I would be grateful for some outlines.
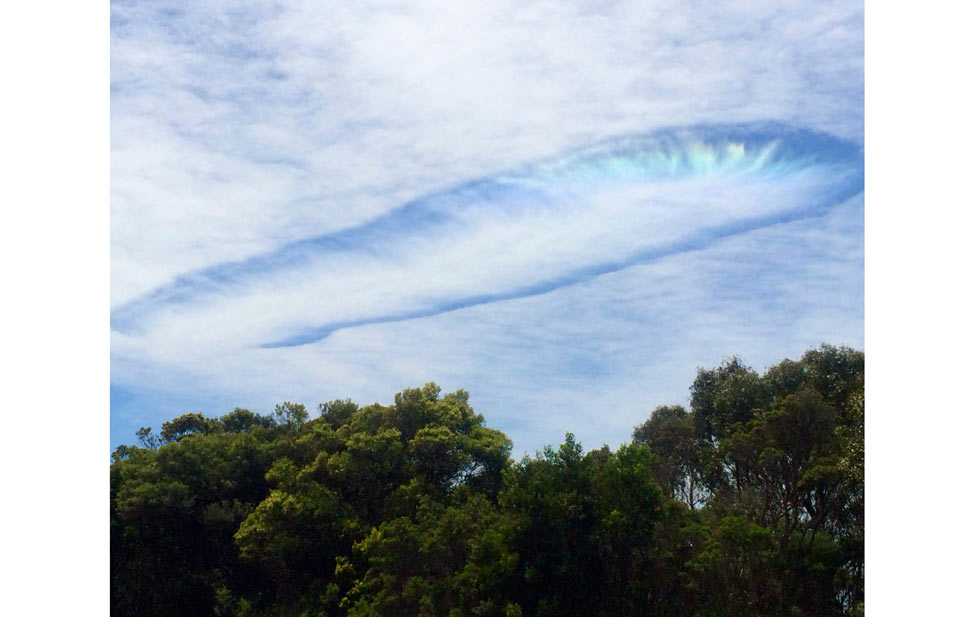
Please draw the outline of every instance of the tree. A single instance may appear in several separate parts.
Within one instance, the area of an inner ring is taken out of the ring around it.
[[[351,616],[449,615],[502,616],[520,611],[507,597],[517,556],[507,539],[510,533],[509,521],[480,493],[463,488],[448,504],[424,497],[412,514],[388,520],[370,532],[354,546],[354,560],[364,564],[364,570],[341,603]]]
[[[320,404],[319,408],[321,416],[328,425],[335,429],[346,423],[354,413],[358,410],[358,406],[349,399],[340,399]]]
[[[707,494],[707,487],[703,479],[705,463],[702,446],[696,435],[694,416],[675,404],[674,406],[661,406],[655,409],[645,423],[636,427],[633,433],[633,443],[647,446],[654,455],[654,466],[659,485],[666,494],[684,502],[691,508],[703,503]]]
[[[587,453],[570,433],[561,445],[515,463],[510,458],[511,441],[472,410],[465,390],[444,394],[434,383],[397,393],[392,404],[359,406],[344,398],[319,405],[320,416],[311,420],[303,405],[284,402],[266,417],[238,408],[216,419],[190,412],[164,423],[159,436],[146,427],[138,432],[139,445],[117,447],[110,468],[110,518],[113,615],[227,615],[261,617],[352,615],[620,616],[723,617],[863,615],[864,438],[863,353],[825,345],[758,374],[737,359],[698,373],[692,385],[690,411],[678,406],[659,406],[634,430],[632,442],[615,450],[605,446]]]
[[[220,417],[221,429],[226,432],[247,432],[254,426],[272,427],[275,423],[271,416],[262,416],[254,413],[246,409],[236,408],[233,411]]]
[[[221,423],[213,419],[205,418],[201,413],[188,413],[172,420],[164,423],[160,435],[163,442],[168,443],[176,441],[188,435],[196,433],[213,433],[221,430]]]
[[[291,429],[296,429],[308,419],[309,414],[304,405],[285,402],[275,406],[274,416],[278,424],[289,427]]]

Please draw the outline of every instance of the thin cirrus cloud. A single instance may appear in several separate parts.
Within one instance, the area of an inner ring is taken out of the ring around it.
[[[473,5],[418,2],[386,7],[340,3],[228,3],[114,2],[112,6],[112,443],[130,442],[132,431],[191,409],[216,414],[235,404],[262,410],[285,398],[314,403],[348,395],[365,404],[427,380],[470,390],[478,410],[530,452],[573,428],[586,439],[622,441],[651,405],[682,400],[695,368],[738,352],[759,368],[822,341],[862,346],[863,16],[851,3],[794,4],[742,3],[735,7],[664,3]]]

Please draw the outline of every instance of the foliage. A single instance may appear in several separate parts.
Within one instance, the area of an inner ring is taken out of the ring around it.
[[[157,436],[147,427],[137,433],[139,445],[117,447],[110,468],[112,610],[115,615],[422,616],[670,615],[674,616],[863,615],[863,415],[863,353],[825,346],[757,374],[737,359],[698,373],[691,387],[691,408],[658,406],[633,432],[633,441],[614,451],[605,447],[586,453],[571,434],[559,446],[516,462],[509,458],[511,442],[474,412],[463,390],[443,395],[433,383],[397,394],[392,405],[359,406],[345,398],[321,404],[315,419],[299,404],[284,402],[266,416],[238,408],[217,419],[190,412],[165,423]]]

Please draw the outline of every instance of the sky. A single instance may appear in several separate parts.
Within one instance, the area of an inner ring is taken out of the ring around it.
[[[265,413],[284,400],[307,404],[348,397],[361,404],[391,402],[395,392],[433,380],[447,391],[465,388],[476,411],[513,439],[515,457],[560,442],[569,430],[588,448],[624,443],[657,404],[685,404],[696,371],[737,355],[758,371],[824,342],[864,348],[864,19],[860,2],[541,2],[499,3],[155,2],[111,2],[110,268],[111,446],[134,442],[134,432],[192,410],[216,417],[238,406]]]

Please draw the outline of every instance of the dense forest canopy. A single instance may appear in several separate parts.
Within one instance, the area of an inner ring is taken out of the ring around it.
[[[571,434],[557,447],[516,462],[510,458],[511,442],[471,408],[465,391],[442,394],[434,383],[397,394],[393,404],[359,406],[347,399],[321,404],[314,419],[303,405],[283,403],[267,416],[238,408],[217,419],[191,413],[137,433],[139,445],[118,447],[111,463],[111,596],[114,615],[325,616],[686,616],[863,615],[864,574],[864,357],[853,349],[825,346],[757,373],[735,358],[711,370],[699,369],[691,388],[690,408],[661,405],[636,427],[629,444],[586,452]]]

